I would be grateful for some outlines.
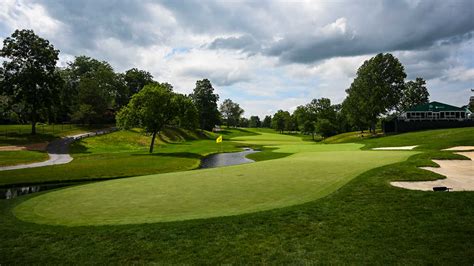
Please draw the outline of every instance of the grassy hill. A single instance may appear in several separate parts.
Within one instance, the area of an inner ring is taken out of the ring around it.
[[[148,153],[151,137],[144,134],[138,130],[119,131],[104,135],[82,139],[73,143],[69,151],[75,160],[67,164],[36,168],[6,171],[0,171],[0,185],[27,183],[40,183],[62,181],[74,181],[124,177],[189,170],[199,167],[201,157],[214,153],[225,151],[241,151],[236,143],[225,141],[220,146],[215,143],[216,134],[203,131],[192,131],[175,128],[167,128],[160,134],[155,143],[155,151],[152,155]],[[243,130],[233,129],[221,133],[226,138],[254,133]]]

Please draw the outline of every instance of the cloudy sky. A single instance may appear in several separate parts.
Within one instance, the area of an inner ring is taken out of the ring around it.
[[[457,105],[467,104],[471,88],[474,88],[474,1],[470,0],[394,0],[378,1],[374,0],[270,1],[237,1],[171,0],[167,1],[97,0],[70,1],[46,0],[0,0],[0,42],[16,29],[29,28],[50,41],[61,52],[59,64],[63,66],[75,56],[84,55],[107,61],[119,72],[135,67],[151,72],[158,81],[171,83],[178,92],[191,93],[197,79],[209,78],[222,99],[231,98],[245,109],[245,116],[271,114],[279,109],[290,110],[315,98],[326,97],[339,104],[345,97],[345,90],[351,83],[359,66],[366,60],[380,52],[392,52],[404,65],[409,79],[426,78],[431,99]]]

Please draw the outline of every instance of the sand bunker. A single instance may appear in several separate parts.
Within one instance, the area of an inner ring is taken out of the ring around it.
[[[474,151],[474,146],[455,146],[457,147],[453,147],[446,149],[443,150],[445,151]]]
[[[474,151],[468,152],[460,152],[456,153],[470,158],[472,160],[432,160],[440,166],[439,168],[431,167],[422,167],[422,169],[428,170],[437,173],[446,177],[446,179],[431,181],[396,182],[390,182],[394,186],[414,190],[433,191],[433,187],[445,187],[449,188],[453,191],[474,191]]]
[[[415,145],[413,146],[407,146],[391,147],[385,147],[373,148],[373,150],[411,150],[418,146],[419,145]]]
[[[45,151],[48,144],[48,142],[44,142],[42,143],[37,143],[24,146],[0,146],[0,151],[19,151],[23,150],[40,151]]]

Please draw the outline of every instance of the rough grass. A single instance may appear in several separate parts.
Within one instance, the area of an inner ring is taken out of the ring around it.
[[[104,128],[110,127],[112,125],[75,125],[71,124],[67,125],[48,125],[39,124],[37,127],[37,135],[31,135],[31,125],[0,125],[0,146],[17,145],[24,145],[38,143],[48,141],[69,135],[73,135]]]
[[[48,160],[49,157],[46,152],[36,151],[0,151],[0,166],[5,166],[21,164],[36,162]]]

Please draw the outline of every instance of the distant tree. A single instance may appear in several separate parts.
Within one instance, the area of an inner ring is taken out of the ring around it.
[[[288,131],[294,132],[299,130],[297,118],[294,115],[290,115],[288,120],[286,121],[285,128]]]
[[[304,123],[303,130],[304,132],[312,135],[312,139],[314,140],[315,127],[315,123],[309,120],[306,120]]]
[[[62,71],[65,81],[63,105],[71,105],[71,117],[73,121],[82,122],[89,121],[89,123],[93,123],[112,122],[114,117],[109,114],[111,110],[117,110],[128,103],[129,99],[129,92],[122,75],[116,74],[109,63],[84,56],[77,56],[74,61],[69,63],[67,68]],[[93,111],[90,118],[88,112],[82,112],[85,110]]]
[[[55,50],[53,45],[49,43],[49,41],[38,36],[31,30],[16,30],[11,37],[7,37],[3,42],[3,46],[0,52],[0,56],[9,60],[3,61],[2,73],[1,90],[0,94],[7,95],[11,97],[14,103],[19,103],[23,104],[29,120],[31,124],[31,134],[36,134],[36,125],[41,116],[49,113],[51,107],[58,103],[58,85],[61,81],[61,78],[56,70],[56,63],[58,59],[59,50]]]
[[[220,115],[219,111],[217,107],[217,102],[219,98],[218,94],[214,94],[214,89],[211,83],[208,79],[205,79],[196,81],[196,86],[191,97],[193,100],[196,107],[197,107],[200,126],[201,129],[212,130],[215,125],[219,124],[220,119]]]
[[[176,95],[161,84],[151,84],[146,86],[132,97],[128,105],[120,110],[117,115],[117,125],[122,128],[126,129],[134,127],[139,127],[144,128],[146,132],[151,134],[152,136],[149,152],[153,153],[155,139],[157,134],[176,117],[178,108],[175,99]]]
[[[415,81],[409,81],[405,83],[405,87],[402,93],[402,96],[398,107],[398,111],[403,112],[416,105],[425,104],[429,102],[429,93],[426,86],[426,81],[422,78],[417,77]]]
[[[337,133],[336,126],[327,119],[323,119],[318,119],[318,121],[316,123],[316,130],[321,136],[326,137],[334,135]]]
[[[275,114],[272,119],[272,128],[280,132],[281,134],[286,129],[288,124],[290,121],[291,116],[288,111],[278,110]]]
[[[352,128],[350,124],[346,114],[344,112],[343,105],[341,104],[335,104],[337,105],[333,105],[333,107],[336,113],[336,117],[334,121],[335,126],[337,127],[337,132],[340,133],[351,131],[352,131]]]
[[[123,74],[123,78],[129,91],[131,95],[130,96],[138,92],[146,85],[150,84],[154,82],[153,77],[149,72],[135,68],[133,68],[128,70]]]
[[[370,116],[369,111],[370,109],[365,107],[366,102],[362,99],[357,99],[361,96],[353,93],[352,95],[348,95],[342,104],[342,110],[340,110],[352,127],[356,128],[362,132],[369,127],[369,123],[368,119]]]
[[[239,104],[235,103],[231,100],[229,99],[225,99],[223,103],[220,106],[220,111],[223,119],[227,127],[232,126],[237,126],[240,120],[241,115],[244,113],[244,109],[240,108]]]
[[[330,99],[326,98],[321,98],[319,99],[313,99],[310,104],[307,105],[307,108],[312,121],[316,122],[317,119],[326,119],[330,120],[330,121],[335,119],[336,113],[334,106],[331,103]]]
[[[292,115],[294,116],[299,127],[299,130],[304,132],[307,133],[311,133],[304,130],[307,123],[307,122],[312,123],[316,122],[315,121],[314,116],[312,116],[308,107],[309,106],[299,105],[295,110]]]
[[[249,127],[253,128],[257,128],[261,127],[261,122],[259,117],[257,116],[251,116],[249,122]]]
[[[76,85],[75,90],[77,90],[76,103],[77,106],[71,116],[73,121],[85,123],[99,123],[107,121],[106,115],[107,109],[113,109],[117,94],[117,87],[123,87],[123,84],[118,85],[117,77],[111,66],[105,62],[100,62],[92,58],[78,57],[75,62],[70,64],[72,71],[75,71],[76,63],[80,64],[80,71],[85,70],[84,67],[88,65],[89,67],[88,71],[76,76]],[[120,101],[120,105],[125,104],[125,101]]]
[[[272,117],[269,115],[265,116],[265,117],[262,123],[262,127],[267,128],[271,128],[272,126]]]
[[[243,117],[239,119],[239,124],[238,122],[239,127],[249,127],[249,119],[248,119],[244,117]]]
[[[358,69],[357,74],[349,89],[346,90],[348,97],[351,97],[349,108],[364,108],[364,112],[359,113],[364,116],[363,119],[369,122],[371,131],[375,134],[375,126],[379,115],[384,114],[393,109],[399,104],[404,87],[404,80],[406,76],[403,65],[399,61],[399,60],[389,53],[385,54],[381,53],[368,60]]]
[[[175,94],[174,101],[175,101],[177,110],[176,109],[177,115],[176,119],[177,123],[177,126],[188,129],[194,129],[199,127],[198,115],[198,111],[191,98],[188,96],[180,94]],[[166,86],[165,84],[161,84],[162,86]]]

